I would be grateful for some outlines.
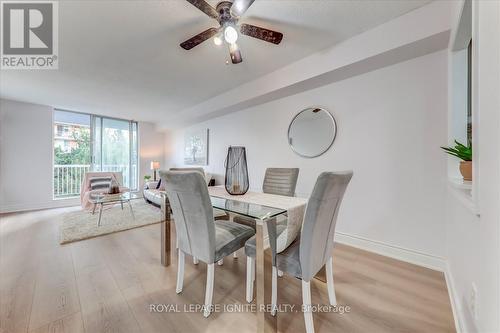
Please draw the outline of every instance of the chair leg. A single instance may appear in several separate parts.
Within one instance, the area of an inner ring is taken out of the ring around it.
[[[310,283],[311,282],[302,280],[302,288],[303,306],[304,316],[306,331],[308,333],[314,333],[314,328],[312,312],[311,305],[311,298]]]
[[[101,202],[99,210],[98,225],[99,226],[101,225],[101,221],[103,208],[103,204]]]
[[[246,299],[248,303],[251,303],[253,299],[253,293],[254,277],[255,263],[254,261],[255,259],[251,257],[247,257],[247,268],[246,289]]]
[[[184,267],[184,252],[179,249],[178,252],[178,269],[177,280],[176,293],[181,293],[183,288]]]
[[[222,266],[223,264],[223,259],[220,259],[217,263],[217,265]]]
[[[273,266],[272,269],[272,286],[271,305],[271,313],[274,317],[276,315],[277,307],[277,279],[278,271],[276,266]]]
[[[326,266],[326,272],[327,286],[330,305],[335,306],[337,305],[336,297],[335,293],[333,275],[333,261],[331,256],[327,261]]]
[[[256,276],[255,258],[252,258],[252,282],[255,282]]]
[[[212,263],[207,265],[207,274],[206,291],[205,298],[204,313],[204,317],[208,317],[211,313],[212,309],[212,299],[213,295],[214,277],[214,264]]]
[[[199,261],[198,258],[193,256],[193,263],[194,265],[198,265]]]

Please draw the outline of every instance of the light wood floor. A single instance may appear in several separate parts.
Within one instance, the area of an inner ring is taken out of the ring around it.
[[[4,215],[0,217],[0,333],[21,332],[92,332],[255,332],[255,314],[249,313],[213,313],[207,320],[199,313],[150,313],[150,304],[203,304],[206,266],[201,263],[196,266],[187,257],[183,294],[175,294],[176,272],[176,257],[173,266],[166,268],[159,265],[160,224],[154,225],[60,246],[58,242],[58,219],[68,208]],[[342,245],[336,245],[334,252],[334,274],[338,303],[351,306],[349,314],[314,313],[315,332],[451,332],[455,330],[446,284],[442,273],[419,267]],[[239,259],[226,258],[223,266],[216,266],[214,296],[214,302],[220,304],[245,304],[245,256],[241,254]],[[278,302],[301,306],[301,284],[299,280],[286,276],[279,279]],[[279,313],[278,325],[280,332],[304,332],[303,315],[299,313]],[[315,280],[312,284],[313,303],[328,304],[326,285]]]

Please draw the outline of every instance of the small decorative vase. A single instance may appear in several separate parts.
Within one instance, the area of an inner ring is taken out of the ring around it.
[[[227,192],[232,195],[242,195],[246,193],[249,188],[248,169],[247,170],[246,152],[245,147],[229,146],[225,164],[226,171],[225,176],[225,187]]]
[[[461,161],[460,164],[459,169],[463,177],[463,180],[466,181],[472,181],[472,161]]]

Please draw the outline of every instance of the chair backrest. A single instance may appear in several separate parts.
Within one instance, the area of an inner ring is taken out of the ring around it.
[[[201,173],[203,175],[205,175],[205,172],[203,168],[199,167],[187,167],[183,168],[170,168],[170,171],[197,171]]]
[[[287,196],[294,196],[299,172],[299,168],[267,168],[266,171],[263,184],[263,193],[282,195]]]
[[[300,240],[300,262],[303,280],[308,281],[317,273],[326,262],[332,254],[333,245],[336,221],[341,202],[347,187],[353,175],[352,171],[345,172],[325,172],[321,173],[317,180],[307,205]]]
[[[166,182],[165,190],[172,210],[175,222],[179,248],[184,252],[198,258],[207,263],[213,263],[215,259],[215,225],[213,215],[213,210],[205,180],[201,173],[197,171],[160,171],[161,180]]]
[[[209,173],[205,172],[205,171],[203,168],[199,167],[187,167],[183,168],[170,168],[170,171],[195,171],[200,172],[203,176],[206,182],[206,185],[209,186],[212,179],[212,175]]]

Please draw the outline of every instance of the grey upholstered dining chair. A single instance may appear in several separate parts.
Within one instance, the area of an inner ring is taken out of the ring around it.
[[[299,168],[267,168],[265,174],[263,185],[263,192],[266,193],[287,196],[294,196],[299,172]]]
[[[299,168],[267,168],[265,174],[263,185],[263,191],[264,193],[288,196],[294,196],[299,172]],[[246,292],[246,298],[247,302],[251,302],[253,298],[253,288],[255,277],[255,246],[256,241],[254,236],[245,244],[245,253],[247,257],[247,269]],[[251,219],[240,216],[236,216],[232,219],[235,222],[251,226],[251,227],[255,228],[255,221]],[[286,219],[279,221],[277,228],[277,236],[286,230],[287,220]]]
[[[184,171],[182,172],[191,171],[195,171],[200,172],[205,178],[206,176],[205,170],[201,167],[174,167],[169,169],[171,171]],[[217,220],[228,220],[229,218],[228,214],[222,210],[218,209],[214,209],[214,218]],[[204,179],[207,181],[207,185],[210,186],[210,180]]]
[[[184,168],[177,167],[173,167],[168,170],[173,171],[184,171],[186,172],[191,171],[195,171],[199,172],[203,175],[206,173],[202,167],[182,167]]]
[[[351,170],[346,172],[323,172],[318,178],[307,204],[300,238],[296,239],[290,246],[280,253],[276,254],[274,272],[278,269],[295,277],[302,279],[302,292],[305,323],[307,333],[314,333],[314,328],[311,307],[311,301],[310,280],[318,273],[322,266],[326,265],[327,286],[330,305],[336,305],[336,299],[333,278],[332,254],[336,222],[341,202],[353,174]],[[277,281],[276,274],[273,274],[272,308],[276,310],[277,296]]]
[[[194,172],[199,172],[204,178],[206,180],[205,176],[206,178],[205,170],[201,167],[173,167],[168,170],[172,171],[191,172],[196,171]],[[215,209],[213,210],[214,214],[214,219],[217,220],[229,220],[229,215],[224,211],[219,209]],[[196,266],[199,263],[197,257],[193,256],[193,262]],[[178,247],[178,238],[176,241],[176,250]],[[160,171],[160,179],[162,178],[161,174],[165,171]]]
[[[196,171],[201,173],[204,177],[206,176],[205,171],[202,167],[174,167],[169,169],[171,171],[185,171],[183,172],[190,171]],[[225,212],[219,209],[214,209],[214,218],[217,220],[228,220],[229,218],[228,214]],[[210,181],[207,181],[207,185],[210,186]]]
[[[287,196],[294,196],[299,172],[299,168],[267,168],[265,174],[263,185],[263,193],[280,195]],[[242,216],[235,216],[232,221],[251,226],[255,229],[255,222],[253,219]]]
[[[190,172],[169,171],[162,174],[166,183],[166,192],[173,212],[178,240],[178,271],[176,293],[182,292],[184,271],[184,254],[188,254],[208,264],[205,299],[204,316],[207,317],[211,314],[214,277],[214,263],[228,255],[243,247],[246,241],[255,234],[254,230],[250,227],[229,221],[215,221],[207,186],[203,176],[198,172],[194,171]]]

